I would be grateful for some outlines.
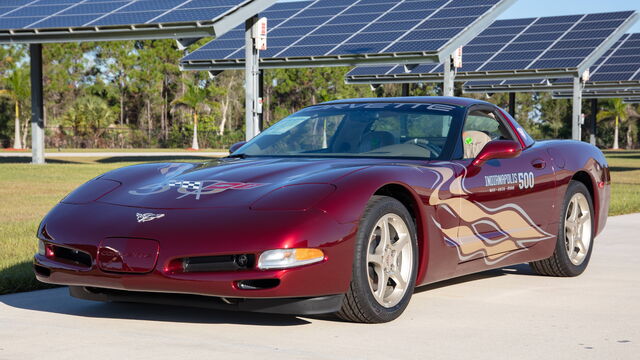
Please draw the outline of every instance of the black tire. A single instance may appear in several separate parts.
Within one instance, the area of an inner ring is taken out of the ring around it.
[[[391,321],[399,317],[407,307],[414,290],[418,264],[417,238],[415,225],[411,216],[402,203],[393,198],[385,196],[373,196],[368,203],[363,216],[360,222],[356,240],[352,278],[349,289],[345,296],[341,310],[336,315],[343,320],[364,323],[382,323]],[[405,292],[400,301],[393,307],[382,306],[375,298],[369,285],[367,257],[369,238],[377,223],[385,214],[394,214],[400,217],[405,223],[410,235],[412,258],[412,266],[411,271]]]
[[[558,235],[554,252],[549,258],[529,263],[532,269],[536,274],[547,276],[564,277],[574,277],[583,273],[587,267],[592,253],[594,238],[594,211],[592,198],[587,188],[583,183],[576,181],[571,181],[567,189],[561,210],[561,218],[559,224]],[[586,199],[589,206],[589,214],[591,218],[591,234],[587,253],[581,264],[576,265],[571,261],[567,252],[567,240],[565,230],[565,223],[567,211],[571,199],[580,192]]]

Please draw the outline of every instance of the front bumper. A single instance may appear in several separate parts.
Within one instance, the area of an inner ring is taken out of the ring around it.
[[[84,266],[39,255],[34,256],[34,265],[37,279],[45,283],[132,292],[130,296],[137,292],[172,294],[185,294],[240,299],[284,299],[320,297],[346,293],[351,279],[355,226],[351,224],[340,224],[323,212],[315,210],[285,213],[232,208],[226,209],[162,210],[166,215],[162,219],[147,223],[136,223],[135,213],[149,210],[94,203],[87,205],[58,205],[43,221],[48,239],[43,239],[48,243],[83,252],[91,256],[91,265]],[[263,250],[296,247],[321,248],[327,257],[324,262],[283,270],[262,270],[254,268],[236,271],[202,272],[173,272],[167,267],[175,258],[237,254],[256,254],[256,259]],[[96,260],[98,245],[103,239],[111,237],[141,239],[152,239],[160,243],[157,261],[152,271],[143,274],[105,271],[98,266]],[[244,281],[270,281],[273,286],[248,290],[237,285]],[[239,220],[250,222],[251,226],[239,224]]]

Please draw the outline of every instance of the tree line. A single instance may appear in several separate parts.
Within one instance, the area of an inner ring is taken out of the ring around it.
[[[43,45],[46,146],[52,148],[136,148],[155,147],[178,148],[224,148],[244,138],[244,75],[242,71],[226,71],[214,78],[205,72],[184,72],[179,69],[179,60],[186,54],[171,40],[93,42]],[[264,125],[269,126],[291,113],[311,104],[343,98],[400,96],[402,85],[390,84],[374,89],[366,85],[346,85],[343,79],[349,68],[330,67],[326,68],[279,69],[264,71]],[[0,46],[0,147],[25,148],[30,144],[30,73],[27,47],[23,45]],[[517,119],[536,139],[571,138],[571,100],[554,100],[548,93],[517,94]],[[637,123],[640,117],[638,107],[626,104],[619,99],[599,102],[597,144],[604,148],[637,148],[639,141]],[[411,85],[410,96],[436,95],[441,92],[440,85]],[[468,96],[483,99],[503,107],[508,107],[508,96],[504,94],[473,94]],[[190,51],[202,45],[206,38],[185,50]],[[590,117],[590,107],[585,103],[585,116]]]

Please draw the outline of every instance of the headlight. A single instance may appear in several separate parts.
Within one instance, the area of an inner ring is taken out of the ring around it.
[[[316,249],[308,249],[304,248],[302,249],[287,249],[271,250],[263,252],[261,255],[258,262],[258,268],[265,270],[268,269],[282,269],[306,265],[316,263],[324,260],[324,254],[322,250]]]
[[[114,190],[122,184],[116,180],[99,179],[95,179],[84,184],[65,197],[61,202],[71,204],[83,204],[95,201]]]

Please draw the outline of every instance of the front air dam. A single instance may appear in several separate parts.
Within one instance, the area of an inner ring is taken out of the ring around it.
[[[317,315],[337,312],[341,308],[344,294],[307,298],[246,299],[213,297],[187,294],[140,292],[115,290],[109,289],[75,286],[69,286],[70,295],[74,297],[87,300],[107,302],[128,302],[193,307],[220,310],[229,310],[280,314],[303,315]]]

